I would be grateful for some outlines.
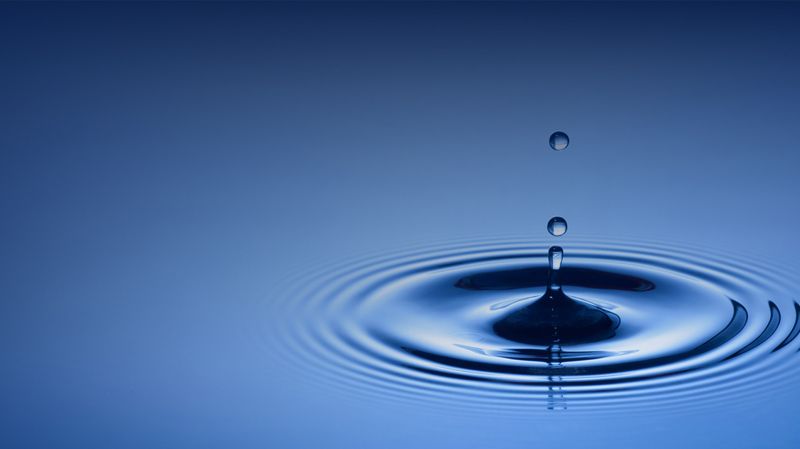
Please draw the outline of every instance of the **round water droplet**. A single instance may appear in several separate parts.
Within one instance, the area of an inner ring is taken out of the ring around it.
[[[547,225],[547,229],[550,234],[554,236],[561,236],[567,232],[567,223],[565,219],[561,217],[554,217],[549,220]]]
[[[558,131],[551,134],[549,139],[549,143],[550,147],[554,150],[559,151],[563,150],[567,148],[569,144],[569,138],[567,134],[563,132]]]

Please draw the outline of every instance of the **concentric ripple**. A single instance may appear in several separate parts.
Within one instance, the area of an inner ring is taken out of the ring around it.
[[[771,392],[797,371],[796,354],[800,345],[800,305],[795,302],[796,278],[752,260],[661,244],[575,240],[566,245],[561,278],[564,293],[575,301],[583,320],[572,337],[553,340],[538,331],[536,303],[546,290],[548,244],[522,239],[463,242],[422,248],[355,261],[296,281],[302,287],[288,292],[282,300],[285,328],[280,329],[278,346],[309,378],[356,393],[394,400],[419,401],[453,407],[490,407],[494,410],[548,410],[703,405]]]

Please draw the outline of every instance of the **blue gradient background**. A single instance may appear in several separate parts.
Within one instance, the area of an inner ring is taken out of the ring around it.
[[[497,447],[800,448],[796,414],[800,385],[779,397],[768,395],[711,412],[643,413],[626,417],[561,413],[538,419],[450,416],[425,406],[373,401],[303,383],[274,355],[265,339],[276,319],[261,312],[287,277],[321,262],[450,238],[520,234],[544,239],[546,219],[555,214],[569,219],[570,237],[590,235],[675,241],[767,257],[794,270],[799,267],[798,143],[800,115],[800,4],[643,3],[167,4],[58,4],[2,3],[0,9],[0,446],[11,448],[218,448]],[[561,154],[547,149],[547,136],[556,129],[568,132],[573,144]]]

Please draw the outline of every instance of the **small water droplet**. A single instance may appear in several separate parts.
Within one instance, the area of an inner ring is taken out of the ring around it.
[[[550,147],[554,150],[559,151],[563,150],[567,148],[569,144],[569,138],[567,134],[558,130],[557,132],[552,133],[549,139],[549,143]]]
[[[561,217],[554,217],[549,220],[547,225],[547,229],[550,234],[554,236],[560,236],[564,235],[567,231],[567,223],[565,219]]]

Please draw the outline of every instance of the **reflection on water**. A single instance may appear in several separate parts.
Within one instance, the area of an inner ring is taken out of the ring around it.
[[[307,372],[336,386],[375,397],[436,402],[449,407],[485,407],[514,413],[553,410],[615,410],[676,405],[683,407],[735,400],[760,389],[777,388],[795,369],[787,366],[798,349],[798,304],[793,301],[789,276],[751,261],[671,246],[625,242],[575,241],[560,271],[560,289],[548,289],[548,247],[541,243],[519,240],[491,240],[442,245],[362,260],[307,277],[305,285],[292,293],[283,313],[305,317],[283,331],[281,348]]]

